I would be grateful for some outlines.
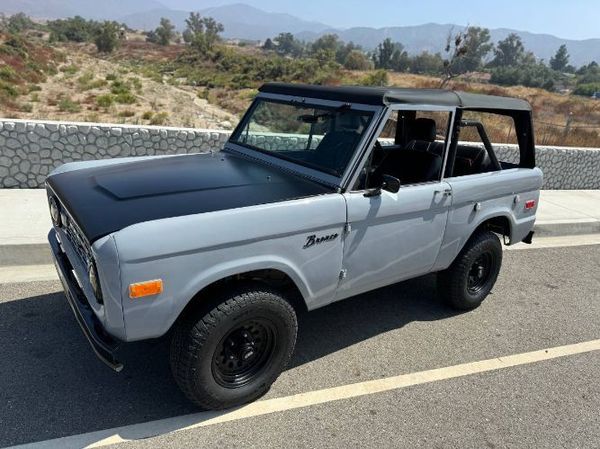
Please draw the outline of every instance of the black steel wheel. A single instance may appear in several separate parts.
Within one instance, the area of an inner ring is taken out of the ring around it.
[[[489,282],[491,276],[494,271],[494,259],[491,251],[483,253],[474,261],[469,270],[467,282],[467,288],[470,294],[475,295],[483,289],[484,289]]]
[[[494,286],[500,271],[502,259],[502,250],[501,243],[497,235],[489,231],[481,231],[471,237],[449,268],[438,274],[438,292],[448,304],[456,309],[465,310],[470,310],[479,306],[489,294]]]
[[[218,345],[213,357],[212,371],[216,381],[225,388],[238,388],[245,385],[262,372],[271,361],[276,344],[277,334],[276,326],[267,320],[257,318],[240,324],[224,337]]]
[[[294,309],[281,294],[264,285],[256,283],[245,283],[233,285],[221,291],[211,302],[212,306],[199,307],[196,311],[190,312],[176,324],[171,344],[170,360],[172,372],[179,387],[190,400],[203,409],[217,410],[232,407],[253,401],[267,392],[270,387],[287,365],[294,349],[297,332],[297,319]],[[206,303],[211,299],[205,298]]]

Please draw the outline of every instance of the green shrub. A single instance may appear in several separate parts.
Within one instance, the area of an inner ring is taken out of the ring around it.
[[[552,91],[555,84],[562,77],[559,73],[551,69],[540,63],[541,64],[532,64],[516,66],[506,66],[494,68],[489,82],[502,85],[522,85],[528,87],[537,87]]]
[[[367,86],[385,86],[389,83],[387,70],[381,69],[368,74],[361,79],[361,84]]]
[[[38,102],[40,101],[39,96],[40,95],[36,92],[32,92],[30,96],[30,101],[33,102]]]
[[[573,92],[574,94],[579,95],[591,97],[595,92],[600,92],[600,82],[598,83],[586,83],[577,85]]]
[[[62,112],[68,112],[73,113],[80,112],[81,110],[81,106],[76,102],[75,102],[69,98],[65,97],[65,98],[60,99],[58,103],[58,109]]]
[[[0,80],[0,93],[1,93],[9,97],[14,97],[12,98],[19,96],[19,93],[17,89],[12,85],[4,81]]]
[[[114,80],[111,86],[111,93],[116,94],[114,95],[130,93],[130,87],[128,83],[124,81],[118,80]]]
[[[142,119],[147,120],[148,120],[152,119],[153,115],[154,115],[152,111],[147,111],[142,114]]]
[[[30,93],[33,92],[38,92],[42,90],[41,86],[35,84],[31,84],[30,86],[29,84],[28,90]]]
[[[108,81],[113,81],[117,80],[118,77],[117,74],[113,73],[109,73],[111,74],[107,74],[105,78]]]
[[[9,81],[9,82],[13,82],[17,80],[17,74],[13,68],[9,66],[2,66],[4,67],[0,67],[0,80]]]
[[[96,99],[96,104],[100,107],[107,108],[113,105],[115,101],[115,97],[111,94],[106,94],[102,95],[99,95]]]
[[[71,65],[61,67],[60,70],[62,72],[68,75],[73,75],[79,71],[79,68],[75,65],[71,64]]]
[[[135,116],[135,112],[130,110],[125,110],[118,113],[118,116],[122,118],[129,118]]]
[[[131,82],[135,90],[139,93],[143,92],[142,91],[142,83],[140,79],[136,77],[135,77],[131,79]]]
[[[124,92],[126,93],[120,93],[116,95],[115,96],[115,102],[116,102],[120,104],[132,104],[136,103],[137,100],[135,96],[129,92]]]
[[[19,108],[21,112],[25,112],[30,113],[33,111],[33,105],[30,103],[24,103]]]
[[[168,114],[165,112],[162,112],[155,114],[150,121],[150,125],[156,126],[165,125],[167,122],[168,118]]]

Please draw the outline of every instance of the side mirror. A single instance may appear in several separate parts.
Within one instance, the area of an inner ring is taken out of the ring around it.
[[[396,193],[400,190],[401,184],[399,179],[389,175],[383,175],[381,186],[369,189],[364,193],[363,197],[375,197],[381,195],[382,190],[388,191],[392,193]]]
[[[401,181],[397,178],[390,175],[383,175],[383,183],[382,187],[383,189],[392,193],[397,193],[400,189],[401,185]]]

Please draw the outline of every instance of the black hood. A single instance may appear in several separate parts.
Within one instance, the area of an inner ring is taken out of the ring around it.
[[[201,154],[162,158],[155,158],[76,170],[49,176],[47,183],[77,223],[89,242],[136,223],[153,220],[290,200],[332,192],[330,188],[269,166],[227,153]]]

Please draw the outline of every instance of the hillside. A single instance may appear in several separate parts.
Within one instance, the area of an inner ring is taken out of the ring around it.
[[[220,45],[208,56],[194,52],[184,45],[161,46],[143,41],[143,35],[130,35],[113,54],[100,56],[93,45],[69,43],[49,45],[39,38],[15,39],[5,36],[0,37],[0,62],[4,65],[0,72],[0,117],[162,125],[223,129],[232,129],[255,95],[257,89],[263,82],[274,81],[361,85],[388,85],[404,87],[438,87],[440,77],[379,71],[349,71],[334,63],[323,63],[310,58],[300,59],[284,58],[257,48]],[[474,74],[453,79],[448,88],[497,95],[512,96],[526,99],[533,105],[537,140],[538,144],[600,147],[600,101],[574,95],[565,95],[540,89],[520,87],[502,87],[488,83],[486,74]],[[511,131],[505,122],[491,123],[488,131],[495,142],[510,141]]]
[[[119,62],[119,57],[115,55],[114,59],[99,58],[91,45],[79,44],[64,45],[58,50],[43,45],[30,42],[24,45],[27,50],[26,57],[22,58],[6,55],[6,48],[12,48],[5,42],[0,45],[0,62],[7,64],[0,69],[0,117],[31,119],[160,125],[218,129],[231,129],[238,121],[236,116],[198,96],[196,90],[183,86],[179,87],[146,77]],[[143,42],[134,41],[128,43],[123,51],[130,56],[138,52],[157,59],[171,57],[178,49],[153,47]],[[29,67],[32,61],[44,74],[35,71],[30,74],[24,67]]]
[[[90,0],[2,0],[0,3],[0,12],[7,14],[14,14],[19,12],[23,12],[30,16],[40,18],[57,18],[72,17],[78,15],[86,18],[95,19],[114,19],[120,16],[151,9],[164,8],[162,4],[156,0],[104,0],[100,1]]]

